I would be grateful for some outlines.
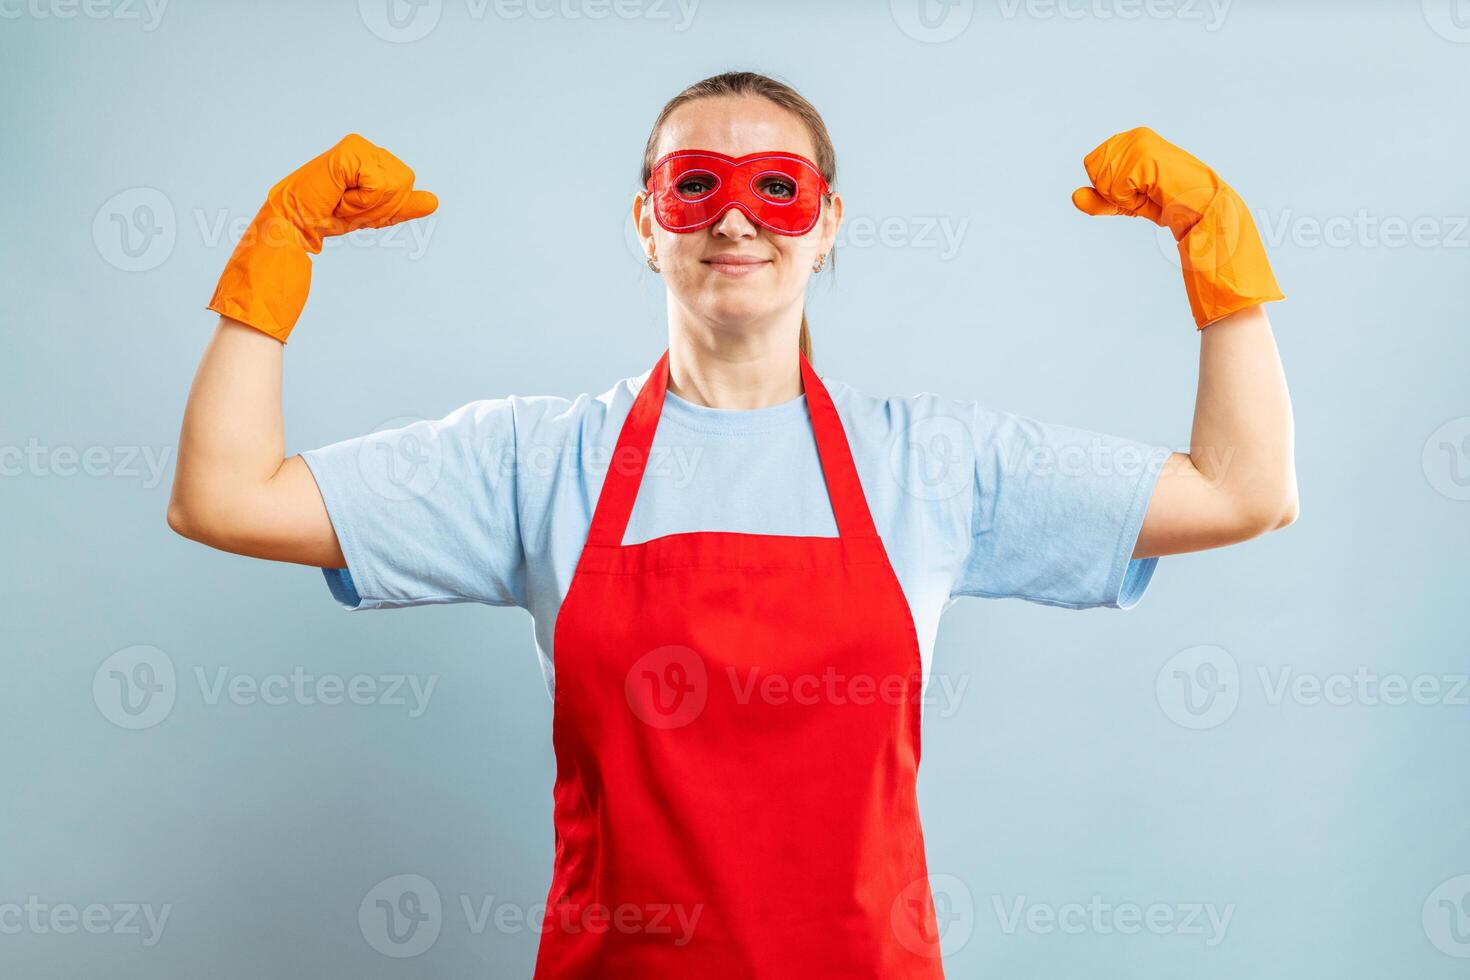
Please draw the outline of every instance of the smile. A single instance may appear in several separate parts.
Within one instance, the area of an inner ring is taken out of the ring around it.
[[[751,275],[770,264],[770,260],[756,258],[749,256],[716,256],[701,262],[723,275],[734,277],[741,277]]]

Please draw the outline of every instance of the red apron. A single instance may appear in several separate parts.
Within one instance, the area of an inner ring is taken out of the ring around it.
[[[672,534],[637,544],[622,544],[668,387],[667,349],[638,393],[624,424],[554,634],[555,864],[536,965],[537,980],[822,980],[936,980],[943,976],[916,797],[920,744],[921,661],[913,616],[872,521],[839,415],[805,356],[798,354],[807,403],[839,537],[705,532]]]

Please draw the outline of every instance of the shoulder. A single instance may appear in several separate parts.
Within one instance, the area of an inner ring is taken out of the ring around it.
[[[650,372],[621,379],[602,392],[585,392],[569,396],[544,394],[532,395],[514,395],[475,404],[493,406],[506,412],[513,421],[517,438],[529,444],[592,440],[597,442],[606,430],[620,426]]]
[[[930,392],[880,396],[863,393],[842,382],[824,380],[839,412],[853,437],[882,440],[935,449],[962,449],[978,456],[1004,456],[1033,447],[1083,442],[1104,443],[1114,438],[1088,429],[1062,425],[1000,409],[975,398],[958,398]]]
[[[992,423],[989,411],[974,400],[958,399],[927,391],[908,395],[877,395],[861,391],[841,381],[823,378],[835,407],[852,437],[883,442],[928,441],[937,438],[950,438],[960,443],[972,442],[978,425]]]

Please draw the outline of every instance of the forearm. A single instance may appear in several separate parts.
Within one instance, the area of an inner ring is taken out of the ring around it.
[[[1293,419],[1284,371],[1264,307],[1256,305],[1217,321],[1202,330],[1199,379],[1189,458],[1215,496],[1219,506],[1232,513],[1244,530],[1259,533],[1288,524],[1296,517],[1297,493],[1293,453]]]

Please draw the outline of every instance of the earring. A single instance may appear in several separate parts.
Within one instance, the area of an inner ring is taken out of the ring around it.
[[[652,253],[647,258],[647,265],[654,273],[658,273],[661,271],[656,258]]]
[[[819,274],[822,269],[826,256],[825,254],[819,255],[813,265],[813,270],[814,274]]]

